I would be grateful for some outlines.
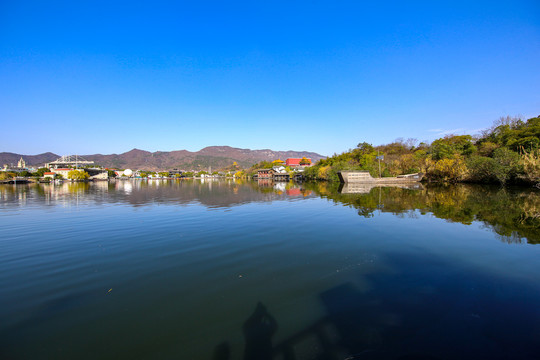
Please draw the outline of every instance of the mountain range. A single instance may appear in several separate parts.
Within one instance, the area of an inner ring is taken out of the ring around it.
[[[313,152],[299,151],[275,151],[267,149],[255,150],[236,148],[225,146],[210,146],[195,152],[184,150],[165,152],[160,151],[152,152],[136,149],[120,154],[102,155],[104,154],[78,155],[87,160],[93,161],[98,165],[109,168],[123,168],[154,170],[163,170],[175,168],[189,170],[206,170],[209,166],[216,170],[232,165],[234,161],[240,166],[245,168],[261,161],[272,161],[278,159],[310,157],[313,162],[326,157]],[[24,155],[6,152],[1,152],[0,157],[0,164],[16,164],[22,156],[28,166],[39,166],[58,159],[59,155],[49,152],[37,155]]]

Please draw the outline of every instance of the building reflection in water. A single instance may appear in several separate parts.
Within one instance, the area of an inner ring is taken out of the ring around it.
[[[415,216],[430,214],[438,218],[469,225],[475,222],[481,222],[488,228],[495,232],[501,241],[512,243],[540,243],[540,193],[535,189],[524,188],[518,189],[513,188],[503,189],[499,187],[463,185],[439,186],[416,184],[393,187],[383,187],[367,185],[348,186],[327,182],[297,184],[292,182],[274,182],[268,179],[262,179],[257,182],[249,181],[207,179],[203,180],[154,181],[142,180],[118,180],[111,182],[68,182],[54,184],[0,185],[0,197],[6,205],[26,206],[35,203],[44,203],[51,206],[64,206],[79,205],[81,201],[94,202],[123,203],[134,206],[143,206],[158,203],[174,204],[179,205],[197,203],[210,208],[224,208],[254,202],[263,202],[285,200],[304,197],[322,197],[343,205],[356,208],[360,216],[368,218],[378,213],[386,213]]]

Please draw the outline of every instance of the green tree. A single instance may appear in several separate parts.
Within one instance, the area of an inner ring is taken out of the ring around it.
[[[523,148],[528,151],[537,150],[540,146],[540,116],[529,119],[525,122],[518,117],[513,117],[507,116],[495,121],[492,127],[483,133],[483,136],[478,143],[491,142],[500,146],[507,147],[514,151],[518,151]]]
[[[45,167],[41,168],[38,168],[34,174],[33,172],[33,176],[42,177],[43,177],[45,172],[49,172],[49,169]]]
[[[85,180],[89,179],[90,175],[86,171],[82,170],[72,170],[68,172],[68,179],[77,180]]]
[[[431,178],[446,182],[456,182],[460,181],[464,179],[467,173],[467,168],[465,163],[461,157],[457,157],[452,159],[444,159],[438,160],[430,170],[428,174]]]
[[[362,142],[357,145],[357,150],[361,151],[360,152],[360,153],[365,154],[371,153],[375,150],[373,146],[370,144],[366,142]]]
[[[434,160],[449,159],[454,157],[454,155],[463,155],[467,156],[477,151],[476,147],[473,142],[472,135],[450,135],[443,138],[434,141],[431,146],[432,156]]]
[[[516,176],[519,169],[519,162],[520,158],[517,153],[506,148],[499,148],[494,151],[494,166],[493,170],[495,176],[502,185],[505,185],[508,180],[512,177]]]
[[[466,160],[467,167],[469,170],[469,180],[475,182],[493,182],[497,180],[494,170],[497,165],[494,159],[489,157],[483,156],[473,156]]]

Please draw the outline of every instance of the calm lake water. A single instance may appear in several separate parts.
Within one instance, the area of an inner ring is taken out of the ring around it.
[[[0,359],[344,359],[353,355],[358,359],[540,359],[540,190],[461,186],[442,187],[341,189],[335,184],[282,184],[224,181],[120,181],[108,183],[66,183],[62,185],[0,185]]]

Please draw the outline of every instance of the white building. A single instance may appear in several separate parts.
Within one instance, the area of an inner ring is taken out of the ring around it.
[[[68,177],[68,173],[73,170],[75,169],[71,168],[53,168],[52,167],[51,172],[53,172],[60,175],[65,179],[69,178]]]

